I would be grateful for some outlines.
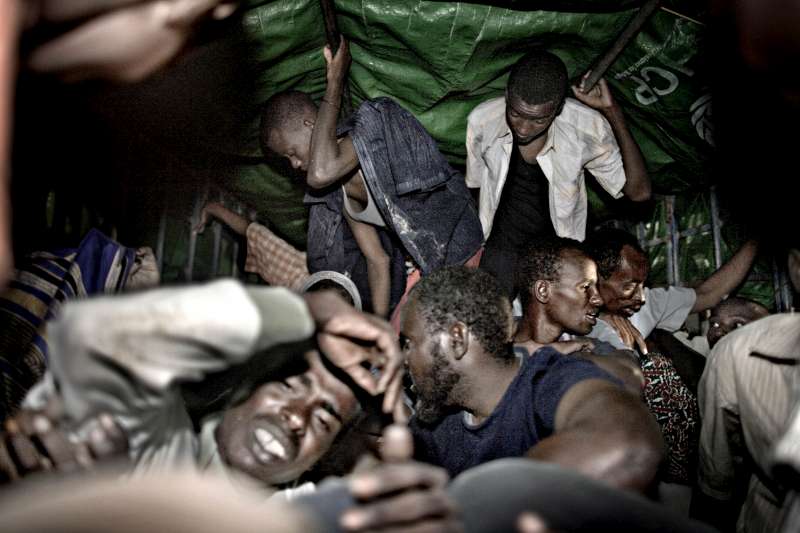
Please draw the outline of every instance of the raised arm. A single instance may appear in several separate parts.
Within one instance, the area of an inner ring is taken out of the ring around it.
[[[648,201],[651,197],[651,184],[640,148],[629,131],[622,109],[615,101],[605,80],[601,79],[588,93],[584,93],[582,87],[572,87],[573,93],[578,100],[602,113],[611,126],[620,149],[626,178],[623,193],[632,200],[637,202]]]
[[[327,84],[325,94],[321,102],[312,133],[310,155],[307,173],[307,184],[313,188],[323,188],[329,186],[356,168],[359,164],[355,149],[349,136],[339,141],[336,136],[336,123],[340,106],[346,75],[351,60],[347,43],[343,37],[335,56],[328,45],[323,50],[327,66]]]
[[[367,262],[367,272],[374,314],[385,318],[389,311],[390,289],[390,259],[381,244],[376,228],[368,224],[354,220],[350,215],[344,212],[345,217],[359,247]]]
[[[604,380],[591,379],[579,382],[568,390],[559,403],[556,413],[555,431],[553,435],[543,440],[527,454],[533,458],[558,463],[615,486],[643,492],[653,480],[663,453],[663,444],[658,426],[641,401],[635,396]]]
[[[736,287],[743,282],[753,264],[758,250],[757,241],[750,240],[745,243],[734,255],[730,260],[721,267],[695,289],[697,297],[691,312],[699,312],[711,308],[717,304]]]

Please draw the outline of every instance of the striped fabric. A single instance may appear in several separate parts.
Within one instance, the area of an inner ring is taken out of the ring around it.
[[[46,368],[48,351],[45,327],[47,321],[57,314],[64,302],[96,293],[116,292],[121,289],[132,265],[135,251],[121,246],[96,230],[90,230],[78,248],[53,252],[37,252],[23,259],[18,266],[14,278],[0,297],[0,394],[0,422],[16,410],[30,387],[40,379]]]
[[[712,350],[699,386],[698,396],[702,421],[700,443],[699,486],[704,493],[721,500],[731,499],[738,481],[748,481],[747,494],[737,524],[737,531],[760,532],[778,532],[786,492],[773,475],[774,447],[789,425],[794,398],[792,394],[798,378],[798,361],[800,357],[800,314],[781,314],[760,319],[728,334]],[[785,445],[779,450],[785,454],[791,454],[791,447]]]

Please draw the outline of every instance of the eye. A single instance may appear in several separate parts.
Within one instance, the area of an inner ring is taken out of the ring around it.
[[[335,407],[329,402],[325,402],[320,405],[318,409],[315,409],[315,414],[314,416],[316,424],[320,427],[322,431],[329,433],[333,432],[339,424],[340,417]]]
[[[315,414],[315,421],[318,426],[326,433],[331,433],[331,427],[325,415],[321,415],[321,411],[317,411],[317,414]]]

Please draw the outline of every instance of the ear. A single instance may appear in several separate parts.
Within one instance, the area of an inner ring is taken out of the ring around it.
[[[469,349],[469,327],[463,322],[457,321],[450,327],[447,335],[449,344],[446,348],[452,353],[455,360],[459,360],[462,359]]]
[[[546,280],[538,280],[534,282],[533,289],[533,294],[537,301],[544,304],[548,304],[551,296],[551,289],[550,282]]]

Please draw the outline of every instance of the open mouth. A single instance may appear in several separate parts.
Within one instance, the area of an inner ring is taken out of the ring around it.
[[[590,312],[585,315],[588,322],[594,325],[597,323],[599,312],[595,311],[594,312]]]
[[[642,305],[634,305],[629,307],[625,310],[627,315],[631,316],[638,312],[642,307]]]
[[[292,459],[296,453],[296,448],[282,429],[273,424],[266,422],[260,422],[253,432],[253,441],[252,450],[253,454],[258,461],[263,464],[269,464],[278,461],[284,462]]]

